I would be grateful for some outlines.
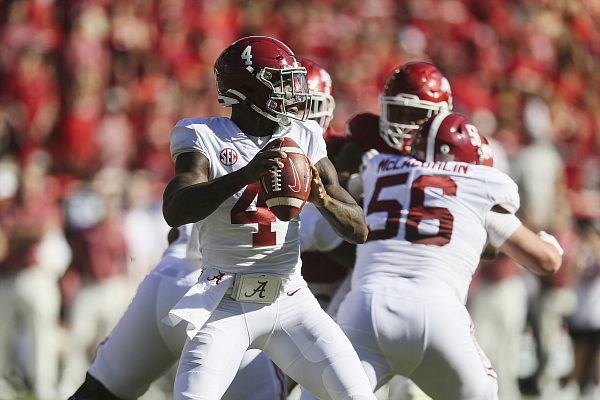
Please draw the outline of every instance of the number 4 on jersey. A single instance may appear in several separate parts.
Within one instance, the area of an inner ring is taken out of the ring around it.
[[[230,212],[231,224],[247,224],[258,223],[258,232],[252,234],[252,246],[269,246],[276,245],[277,234],[271,230],[272,223],[277,221],[275,215],[268,209],[260,191],[259,182],[247,186],[243,193]],[[249,207],[255,199],[257,199],[256,210],[248,211]]]

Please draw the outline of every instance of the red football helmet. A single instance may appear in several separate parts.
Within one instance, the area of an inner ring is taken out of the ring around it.
[[[484,165],[484,150],[482,149],[483,141],[475,126],[470,123],[465,117],[457,113],[438,113],[427,120],[416,132],[412,142],[412,153],[415,158],[423,162],[448,161],[457,161],[480,165]]]
[[[380,96],[381,119],[380,124],[380,133],[390,147],[404,153],[410,152],[410,140],[415,131],[426,119],[439,112],[449,112],[452,108],[452,96],[449,82],[434,65],[424,62],[410,62],[395,70],[389,77]]]
[[[308,118],[316,120],[325,132],[326,131],[333,116],[333,112],[335,108],[335,102],[333,96],[333,82],[328,72],[313,61],[305,58],[297,58],[300,65],[306,68],[308,85],[312,98],[312,103],[310,112]]]
[[[225,107],[229,107],[235,104],[244,104],[265,117],[282,125],[289,125],[294,120],[306,121],[308,115],[311,96],[309,92],[306,76],[306,68],[300,67],[292,51],[283,43],[273,38],[261,36],[251,36],[239,40],[227,47],[221,54],[215,62],[214,69],[219,102]]]

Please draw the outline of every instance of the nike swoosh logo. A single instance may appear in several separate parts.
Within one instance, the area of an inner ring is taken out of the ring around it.
[[[301,186],[299,176],[296,168],[294,163],[290,158],[290,163],[292,167],[293,172],[295,181],[293,187],[292,185],[288,185],[291,190],[295,192],[299,192],[301,188]]]
[[[298,292],[301,288],[298,289],[292,292],[286,294],[289,296],[292,296]]]

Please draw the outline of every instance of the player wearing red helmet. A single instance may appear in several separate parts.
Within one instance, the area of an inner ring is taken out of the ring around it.
[[[517,185],[505,174],[486,165],[482,149],[483,139],[467,119],[457,114],[441,113],[429,119],[416,133],[413,148],[416,157],[393,154],[375,154],[365,159],[361,171],[364,193],[363,205],[369,229],[367,242],[358,246],[356,263],[352,275],[352,288],[340,306],[336,320],[355,346],[374,390],[386,383],[393,375],[402,375],[412,379],[430,398],[455,400],[478,399],[497,399],[497,380],[492,367],[474,339],[472,322],[465,306],[468,287],[487,238],[501,251],[514,258],[523,266],[540,275],[548,275],[557,271],[561,263],[561,249],[555,238],[542,232],[537,235],[523,226],[514,214],[520,205]],[[303,394],[302,400],[311,398]]]
[[[419,130],[412,140],[412,153],[415,158],[424,162],[447,161],[460,161],[472,164],[483,165],[485,160],[483,147],[483,140],[476,127],[469,122],[465,117],[457,113],[441,113],[435,115],[422,125],[422,129]]]
[[[424,62],[409,62],[395,70],[387,79],[383,90],[379,98],[381,117],[370,113],[357,114],[346,123],[346,132],[347,142],[343,147],[336,165],[342,185],[345,185],[352,174],[357,173],[363,153],[373,149],[380,153],[405,155],[409,153],[412,135],[417,128],[434,114],[441,112],[449,112],[452,108],[452,95],[449,82],[434,65]]]
[[[292,51],[284,43],[272,38],[256,36],[242,39],[230,46],[220,55],[215,64],[214,69],[219,102],[226,107],[230,107],[235,104],[244,104],[262,116],[283,126],[290,125],[293,120],[306,121],[311,98],[306,78],[306,68],[300,67]]]
[[[312,177],[309,202],[313,203],[339,236],[351,243],[364,243],[367,233],[363,212],[349,194],[339,186],[335,170],[327,155],[321,127],[315,121],[307,121],[310,97],[305,68],[300,66],[291,50],[281,42],[267,37],[255,36],[238,40],[224,50],[215,63],[215,76],[221,105],[232,108],[231,118],[189,118],[178,122],[171,132],[171,151],[176,173],[165,189],[163,207],[164,218],[172,227],[187,223],[196,223],[205,268],[197,283],[186,293],[163,321],[169,325],[186,321],[188,338],[184,346],[175,381],[174,399],[220,399],[232,380],[247,348],[262,349],[287,375],[322,399],[375,399],[355,351],[339,327],[321,308],[300,274],[299,239],[300,216],[281,222],[266,206],[259,187],[261,176],[274,175],[273,167],[284,168],[281,159],[288,156],[275,145],[285,136],[295,141],[310,160]]]
[[[380,125],[380,132],[387,144],[392,148],[405,154],[410,150],[411,137],[416,129],[431,116],[440,112],[449,112],[452,108],[452,96],[449,82],[434,65],[423,62],[411,62],[394,71],[387,80],[379,100],[381,112]]]

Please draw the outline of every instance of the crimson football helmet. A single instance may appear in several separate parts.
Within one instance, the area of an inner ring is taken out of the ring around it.
[[[226,48],[217,59],[214,66],[215,77],[219,102],[225,107],[230,107],[235,104],[244,104],[261,115],[282,125],[290,125],[294,119],[304,121],[308,118],[311,96],[309,92],[306,76],[306,68],[300,66],[291,50],[283,43],[273,38],[262,36],[252,36],[238,40]]]
[[[380,133],[389,146],[403,153],[410,152],[410,140],[415,131],[426,119],[439,112],[448,112],[452,110],[452,96],[449,82],[434,65],[424,62],[410,62],[397,69],[389,76],[379,99],[381,112],[380,127]]]
[[[412,153],[414,158],[423,162],[448,161],[456,161],[474,164],[483,165],[485,160],[484,149],[482,149],[483,141],[475,126],[471,124],[469,120],[463,116],[457,113],[438,113],[427,120],[417,131],[412,141]]]
[[[333,83],[331,77],[327,71],[313,61],[305,58],[298,58],[299,64],[307,69],[307,79],[309,90],[312,96],[312,104],[308,118],[316,120],[326,132],[333,116],[333,112],[335,108],[335,103],[333,95]]]

